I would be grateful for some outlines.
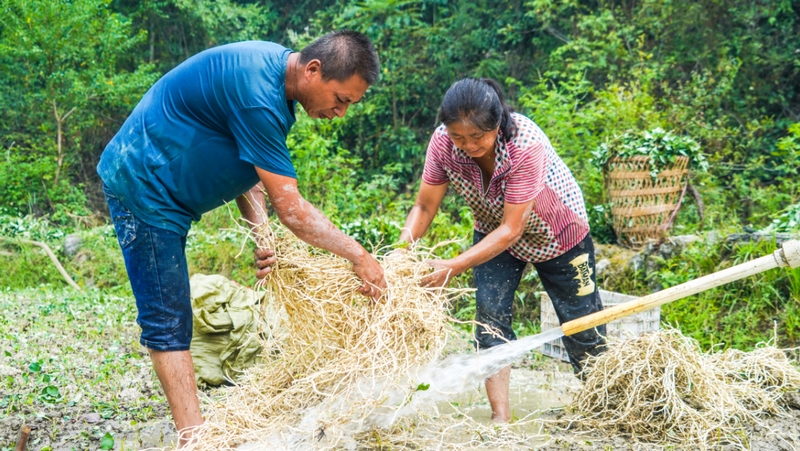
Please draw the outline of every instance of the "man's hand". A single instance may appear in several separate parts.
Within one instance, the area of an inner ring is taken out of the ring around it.
[[[420,283],[423,286],[431,288],[438,288],[447,286],[452,279],[463,271],[458,270],[451,260],[429,260],[425,262],[433,269],[433,272],[422,279]]]
[[[275,256],[274,250],[268,249],[256,249],[255,254],[255,259],[257,268],[256,276],[258,279],[262,279],[266,277],[272,270],[271,266],[278,260]]]
[[[387,283],[385,279],[383,269],[380,265],[369,253],[365,253],[363,258],[353,263],[353,269],[358,277],[360,277],[364,283],[358,290],[359,293],[372,298],[377,301],[381,297],[383,292],[387,287]]]

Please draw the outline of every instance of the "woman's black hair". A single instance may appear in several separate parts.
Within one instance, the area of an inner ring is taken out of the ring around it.
[[[456,82],[449,88],[444,97],[438,115],[438,120],[446,125],[461,120],[465,120],[482,130],[489,131],[499,127],[504,139],[509,140],[515,135],[515,130],[511,115],[513,111],[512,107],[506,103],[501,87],[495,80],[488,78],[465,78]]]

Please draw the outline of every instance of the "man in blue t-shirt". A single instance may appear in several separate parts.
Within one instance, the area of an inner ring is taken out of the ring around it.
[[[193,220],[199,220],[202,214],[235,199],[243,217],[254,226],[266,222],[264,191],[281,222],[303,241],[350,260],[357,275],[362,279],[361,294],[377,299],[386,283],[381,266],[362,246],[342,232],[298,193],[296,175],[286,144],[286,137],[295,121],[294,108],[298,101],[312,118],[343,117],[349,105],[358,102],[379,74],[379,61],[372,43],[363,35],[347,30],[327,34],[297,53],[274,43],[253,41],[224,45],[201,52],[176,67],[151,87],[101,155],[98,168],[138,308],[137,321],[142,328],[141,343],[148,348],[184,445],[190,437],[192,428],[202,423],[189,347],[192,330],[192,316],[185,251],[186,236]],[[256,250],[257,277],[267,276],[275,259],[273,251]]]

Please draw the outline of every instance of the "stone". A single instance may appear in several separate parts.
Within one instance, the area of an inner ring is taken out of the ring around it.
[[[647,258],[644,262],[644,267],[647,274],[652,274],[658,272],[661,268],[663,266],[662,261],[664,261],[659,258]]]
[[[678,236],[670,237],[669,242],[671,243],[679,249],[679,251],[684,249],[691,244],[700,240],[700,238],[696,235],[682,235]]]
[[[662,258],[666,260],[670,258],[676,254],[676,248],[679,252],[681,249],[671,242],[667,241],[662,243],[659,249],[659,253]]]
[[[771,241],[773,240],[779,245],[786,241],[794,239],[798,239],[798,235],[793,233],[772,233],[761,231],[753,233],[737,233],[726,236],[726,243],[751,242],[758,242],[766,240]]]
[[[642,254],[635,254],[628,262],[628,266],[630,266],[635,272],[640,270],[643,268],[644,264],[644,260],[645,260]]]
[[[100,422],[101,418],[100,414],[92,412],[93,413],[88,413],[83,415],[81,418],[86,421],[86,422],[91,424]]]
[[[659,240],[652,239],[648,239],[643,248],[642,249],[641,253],[646,256],[651,255],[657,252],[660,247],[660,243]]]
[[[67,257],[71,258],[76,255],[81,248],[83,244],[82,238],[76,234],[68,234],[65,238],[63,249],[64,252]]]

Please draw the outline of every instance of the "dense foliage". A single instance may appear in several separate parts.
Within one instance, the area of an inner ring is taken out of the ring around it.
[[[800,4],[787,0],[584,1],[580,0],[368,0],[357,2],[322,0],[0,0],[0,210],[4,220],[29,214],[69,228],[98,222],[97,215],[106,209],[94,169],[103,148],[141,96],[158,77],[193,54],[215,45],[246,39],[275,40],[296,50],[330,29],[349,28],[367,33],[379,49],[382,65],[381,80],[344,119],[322,124],[301,114],[289,140],[303,193],[346,231],[364,243],[390,243],[395,240],[415,192],[440,99],[450,83],[463,76],[495,77],[503,84],[514,106],[540,125],[581,184],[598,241],[614,239],[606,224],[602,172],[590,163],[592,150],[616,137],[661,128],[696,141],[709,165],[709,172],[693,171],[692,182],[704,200],[707,214],[702,222],[696,204],[687,200],[677,221],[678,231],[717,230],[732,231],[746,225],[777,231],[798,231],[800,133]],[[431,241],[469,237],[471,216],[458,196],[449,196],[433,226]],[[795,291],[778,289],[780,301],[797,308]],[[467,245],[465,240],[445,252],[454,252]]]
[[[0,8],[0,145],[6,154],[0,163],[0,205],[11,213],[49,214],[58,221],[104,209],[93,168],[103,147],[150,84],[160,75],[193,54],[211,46],[244,39],[271,39],[297,49],[332,28],[353,28],[369,34],[381,53],[383,79],[370,90],[366,100],[337,125],[335,133],[313,127],[297,127],[296,166],[307,172],[318,164],[317,155],[330,152],[350,162],[350,184],[329,183],[324,201],[342,224],[381,218],[386,210],[351,205],[406,195],[419,176],[439,100],[449,84],[461,76],[490,76],[502,81],[516,107],[539,123],[578,177],[590,206],[603,202],[599,171],[589,165],[590,152],[613,136],[660,127],[697,140],[711,164],[711,174],[695,180],[709,206],[720,218],[733,216],[743,223],[768,224],[777,212],[798,201],[794,179],[798,146],[777,145],[789,135],[788,127],[800,121],[800,27],[798,5],[790,1],[643,1],[635,2],[558,0],[464,1],[432,0],[307,1],[299,2],[260,1],[1,0]],[[355,203],[348,193],[367,189]],[[683,220],[690,224],[698,219],[690,213]],[[321,170],[335,170],[340,160]]]

